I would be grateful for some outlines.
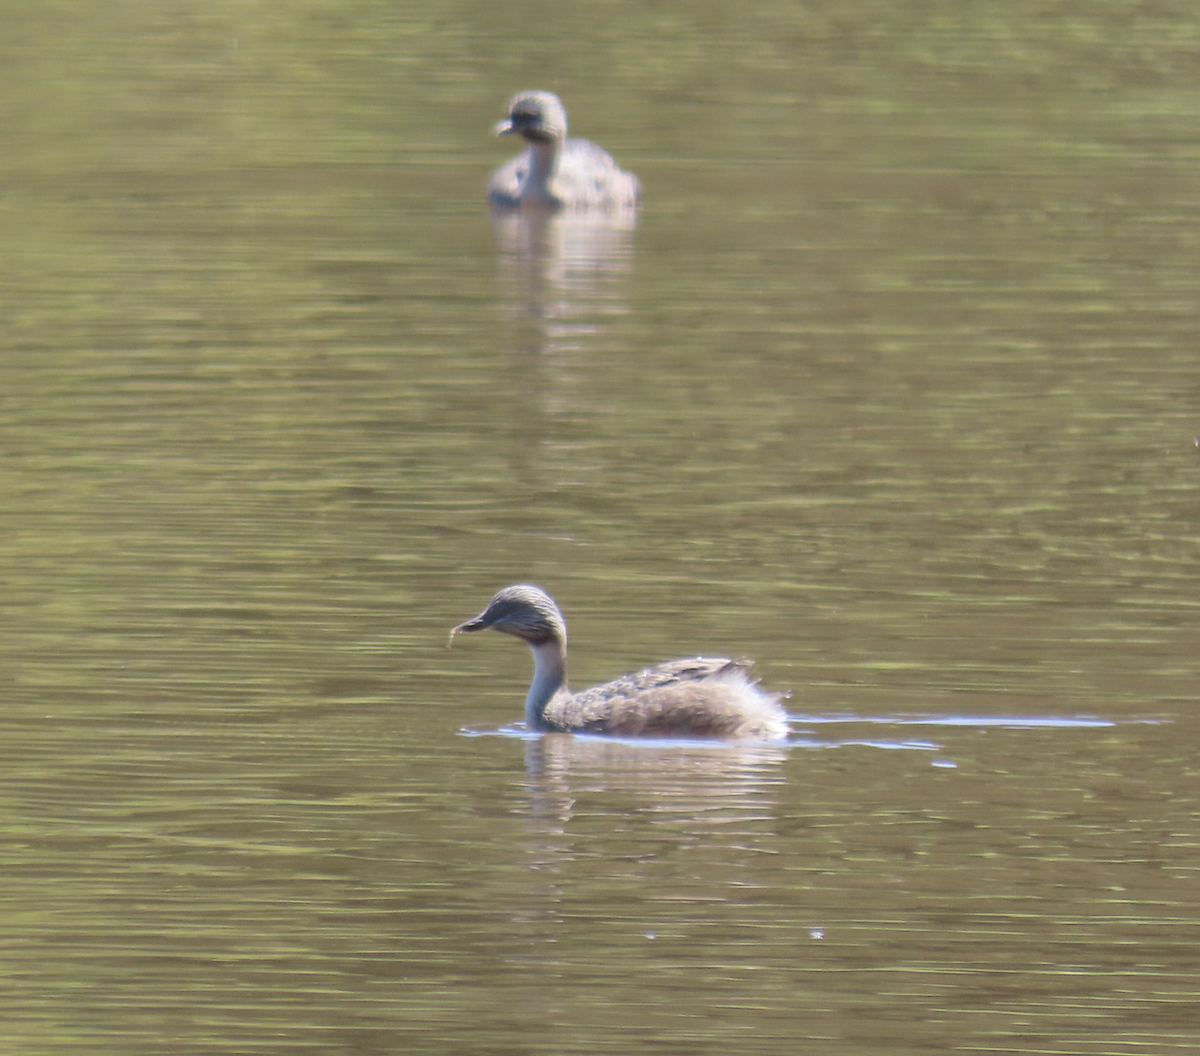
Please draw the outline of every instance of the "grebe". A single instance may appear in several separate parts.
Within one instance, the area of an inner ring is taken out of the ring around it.
[[[753,661],[700,657],[666,662],[573,695],[566,685],[567,630],[561,611],[549,595],[533,585],[513,585],[498,591],[482,614],[452,629],[451,636],[490,628],[518,637],[532,648],[536,669],[525,707],[526,723],[532,730],[653,737],[712,738],[738,741],[783,739],[788,735],[786,714],[779,703],[781,694],[762,692],[748,674]]]
[[[636,177],[619,169],[611,156],[597,145],[582,139],[566,139],[567,116],[560,99],[549,91],[525,91],[510,100],[508,118],[494,127],[498,135],[520,134],[530,146],[526,152],[497,169],[489,182],[488,197],[493,206],[504,209],[515,209],[524,206],[575,210],[598,209],[616,210],[633,208],[638,201],[640,186]]]

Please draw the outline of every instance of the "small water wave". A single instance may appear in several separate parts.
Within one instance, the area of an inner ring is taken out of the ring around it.
[[[827,715],[789,714],[789,720],[793,727],[844,725],[898,726],[930,726],[952,728],[993,728],[1019,730],[1042,729],[1086,729],[1109,728],[1119,725],[1119,721],[1090,715],[1068,716],[943,715],[917,716],[868,716],[852,714]],[[776,742],[775,747],[818,749],[854,747],[925,752],[938,752],[945,746],[937,741],[913,738],[833,737],[817,737],[806,731],[794,733],[786,741]],[[677,747],[721,751],[737,746],[721,741],[679,738],[625,738],[576,734],[581,739],[609,742],[647,748]],[[527,741],[538,740],[544,733],[531,730],[522,722],[501,725],[477,724],[462,727],[459,732],[464,737],[502,736]],[[953,763],[940,758],[933,765],[953,767]],[[1140,722],[1154,722],[1167,720],[1129,720]]]
[[[1119,725],[1118,721],[1094,716],[980,716],[960,715],[938,716],[882,716],[789,714],[789,722],[804,724],[862,724],[908,726],[915,725],[957,727],[976,727],[1026,729],[1059,728],[1105,728]],[[1156,720],[1133,720],[1141,722],[1160,721]]]
[[[942,746],[930,741],[907,739],[823,739],[804,736],[793,736],[784,741],[770,743],[771,747],[829,748],[857,746],[896,750],[936,751]],[[626,738],[587,734],[575,734],[571,736],[584,740],[627,745],[632,747],[652,749],[674,746],[691,749],[709,749],[715,751],[745,748],[744,744],[711,739],[665,738]],[[523,722],[497,726],[477,724],[460,728],[460,735],[470,737],[499,736],[531,741],[544,736],[542,732],[529,730]]]

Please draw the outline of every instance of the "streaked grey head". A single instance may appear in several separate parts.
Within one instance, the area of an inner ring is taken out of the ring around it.
[[[455,634],[473,632],[489,628],[518,637],[533,646],[557,639],[566,645],[567,635],[565,621],[553,599],[539,588],[531,585],[513,585],[499,591],[480,615],[454,628],[451,632],[451,642]]]
[[[555,94],[544,91],[525,91],[513,97],[508,106],[509,117],[495,126],[496,135],[519,134],[530,142],[547,142],[565,139],[567,132],[567,115],[561,101]]]

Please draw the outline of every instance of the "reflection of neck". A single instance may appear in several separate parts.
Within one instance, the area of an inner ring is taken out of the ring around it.
[[[546,642],[531,645],[535,661],[535,673],[526,702],[526,723],[532,729],[543,729],[543,716],[546,706],[566,681],[566,652],[564,643],[556,638]]]
[[[559,139],[530,141],[530,169],[522,196],[524,200],[542,204],[557,204],[557,200],[551,192],[550,186],[557,172],[561,143]]]

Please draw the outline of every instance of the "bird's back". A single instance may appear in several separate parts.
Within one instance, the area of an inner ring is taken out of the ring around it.
[[[636,177],[620,169],[611,154],[588,140],[572,139],[566,142],[554,183],[555,190],[570,207],[590,207],[611,209],[630,208],[636,205],[639,197],[640,185]]]
[[[544,717],[548,726],[558,730],[634,736],[667,736],[736,739],[778,739],[787,735],[786,714],[778,703],[779,697],[759,690],[749,675],[752,660],[698,657],[666,662],[573,695],[563,690],[548,704]]]

